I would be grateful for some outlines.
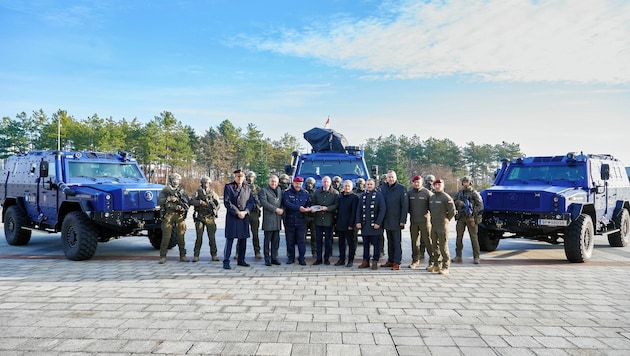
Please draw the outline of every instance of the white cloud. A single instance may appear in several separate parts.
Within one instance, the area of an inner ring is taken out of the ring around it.
[[[402,79],[447,76],[458,74],[469,75],[486,81],[603,83],[612,84],[630,83],[630,2],[609,0],[543,0],[539,1],[517,0],[408,1],[388,3],[390,7],[387,12],[361,19],[337,18],[324,26],[313,25],[302,31],[296,29],[284,30],[280,38],[257,39],[251,43],[260,49],[295,56],[320,59],[332,65],[367,72],[367,76],[393,77]]]

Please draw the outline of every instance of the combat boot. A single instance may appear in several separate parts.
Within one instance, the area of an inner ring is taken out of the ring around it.
[[[190,261],[186,256],[182,256],[179,258],[179,262],[190,262]]]
[[[457,256],[451,260],[453,261],[451,262],[458,263],[462,263],[463,261],[462,257],[461,256]]]
[[[167,260],[166,257],[160,257],[159,264],[165,264]]]
[[[450,274],[449,269],[450,268],[444,268],[440,270],[439,269],[439,274],[444,275],[448,275]]]
[[[192,262],[198,262],[199,260],[199,256],[194,256],[192,260]]]
[[[477,258],[474,258],[474,264],[480,264],[480,260],[477,256]]]

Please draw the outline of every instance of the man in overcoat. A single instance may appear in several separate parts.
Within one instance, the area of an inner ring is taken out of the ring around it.
[[[226,240],[224,252],[223,269],[230,269],[230,258],[234,239],[237,239],[237,265],[247,267],[250,265],[245,262],[246,244],[249,237],[249,230],[250,226],[248,216],[250,211],[255,208],[255,200],[250,186],[243,183],[245,179],[244,173],[239,169],[234,172],[234,178],[233,182],[226,184],[224,188],[224,204],[227,210],[226,217],[225,234]]]

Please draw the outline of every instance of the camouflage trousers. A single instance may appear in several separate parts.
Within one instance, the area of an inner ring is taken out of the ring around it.
[[[203,239],[204,230],[207,230],[208,237],[210,249],[210,253],[213,257],[217,255],[216,234],[217,228],[214,217],[210,216],[195,219],[196,239],[194,249],[194,256],[199,257]]]
[[[177,242],[179,249],[180,257],[186,257],[185,241],[184,237],[186,229],[185,218],[183,214],[177,213],[166,213],[163,218],[161,227],[162,231],[162,239],[160,247],[160,257],[166,257],[170,240],[173,233],[174,232],[177,238]]]
[[[456,257],[462,257],[463,245],[463,238],[466,227],[469,233],[473,252],[473,258],[479,258],[480,252],[480,248],[478,240],[478,228],[476,223],[473,218],[463,218],[458,219],[456,226]]]

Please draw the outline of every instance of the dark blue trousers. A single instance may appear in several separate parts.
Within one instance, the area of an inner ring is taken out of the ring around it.
[[[302,226],[285,226],[285,232],[287,247],[287,255],[289,263],[295,261],[295,248],[297,245],[298,251],[298,261],[303,262],[305,258],[306,246],[306,225]]]
[[[373,261],[378,261],[380,258],[380,250],[381,252],[380,243],[380,235],[376,235],[370,236],[362,235],[363,243],[363,260],[368,260],[369,262],[370,256],[370,245],[374,246],[373,247]]]

